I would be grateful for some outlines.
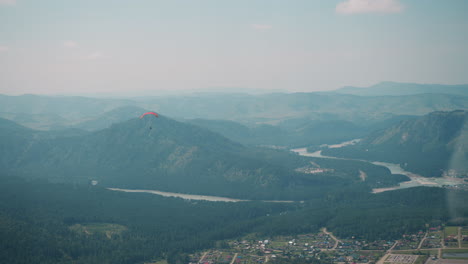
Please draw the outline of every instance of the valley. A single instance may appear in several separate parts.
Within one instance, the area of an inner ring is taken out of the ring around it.
[[[0,238],[0,258],[12,263],[36,262],[41,263],[120,263],[124,264],[161,263],[177,264],[198,263],[271,263],[324,264],[349,262],[362,263],[394,263],[421,264],[430,256],[442,260],[462,258],[466,252],[464,238],[468,215],[466,183],[464,175],[465,127],[463,121],[466,111],[431,112],[422,116],[399,115],[384,113],[341,113],[337,115],[321,111],[331,107],[317,102],[327,99],[332,104],[345,101],[349,104],[370,100],[391,106],[392,98],[366,99],[343,95],[286,95],[295,104],[279,106],[289,114],[279,115],[277,110],[268,112],[279,95],[257,96],[248,100],[268,99],[263,108],[250,109],[243,120],[237,110],[244,106],[240,101],[231,117],[221,110],[216,115],[224,120],[200,118],[206,112],[195,110],[187,119],[164,114],[139,117],[143,110],[141,101],[66,98],[76,113],[80,112],[80,105],[94,104],[73,121],[73,114],[55,119],[51,117],[48,102],[58,109],[65,106],[54,98],[20,97],[44,111],[40,118],[35,115],[22,125],[10,119],[0,119]],[[202,102],[216,98],[227,100],[226,95],[196,96]],[[51,128],[45,120],[56,120],[59,129]],[[446,98],[430,95],[432,99],[443,103]],[[195,104],[195,98],[185,97],[182,101]],[[415,155],[402,155],[399,146]],[[444,161],[426,166],[440,156]],[[443,177],[433,177],[443,168]],[[15,111],[15,105],[9,104],[9,111]],[[451,152],[450,164],[444,163]],[[28,255],[17,248],[27,249]],[[343,121],[348,114],[354,117]],[[20,113],[8,117],[21,117]],[[375,154],[366,156],[367,150]]]
[[[430,178],[421,176],[407,171],[403,169],[397,164],[376,161],[356,160],[354,161],[366,162],[379,166],[382,166],[388,168],[392,174],[406,175],[410,180],[408,181],[400,182],[398,186],[394,186],[381,188],[376,188],[372,189],[372,193],[378,193],[395,190],[422,186],[431,187],[440,187],[462,189],[468,189],[468,183],[464,179],[451,177],[435,178]],[[108,187],[109,190],[133,193],[149,193],[159,195],[166,197],[173,197],[191,200],[199,200],[215,202],[246,202],[251,200],[236,199],[225,197],[177,193],[154,190],[129,189],[113,188]],[[353,159],[339,158],[322,155],[320,150],[311,153],[307,151],[307,148],[297,148],[295,149],[291,149],[291,151],[305,157],[311,157],[327,159],[341,159],[353,161]],[[344,142],[328,146],[328,148],[338,148],[355,144],[360,140],[355,138],[354,140]],[[262,202],[272,202],[289,203],[295,201],[279,200],[262,200]],[[360,170],[360,177],[364,182],[366,176],[362,178],[365,173]],[[322,171],[318,171],[320,174],[323,170]]]
[[[102,0],[0,0],[0,264],[468,264],[468,0],[435,1],[409,0],[230,0],[162,0],[158,1]]]
[[[382,192],[414,187],[422,186],[433,187],[441,187],[463,189],[468,189],[468,183],[462,178],[449,177],[447,176],[441,178],[429,177],[424,177],[411,172],[405,170],[399,165],[386,162],[373,161],[369,161],[360,159],[356,159],[342,158],[323,155],[321,150],[316,151],[311,153],[307,151],[307,148],[299,148],[295,149],[290,150],[303,156],[330,159],[339,159],[361,161],[370,163],[378,166],[382,166],[388,168],[392,174],[405,175],[411,180],[402,182],[397,186],[388,187],[382,188],[376,188],[371,191],[374,193],[378,193]],[[356,140],[352,141],[348,141],[338,144],[334,145],[333,148],[338,148],[344,146],[348,146],[352,144],[352,142],[356,142]]]

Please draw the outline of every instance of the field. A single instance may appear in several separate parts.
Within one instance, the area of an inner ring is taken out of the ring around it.
[[[456,226],[448,226],[444,228],[444,236],[446,237],[454,235],[455,237],[458,233],[458,227]]]
[[[109,239],[113,237],[111,236],[119,235],[123,232],[127,230],[128,229],[124,226],[116,224],[104,223],[92,223],[88,224],[76,224],[70,227],[70,229],[76,232],[88,234],[87,235],[101,234],[105,235]]]
[[[461,232],[462,240],[462,247],[468,247],[468,227],[466,226],[464,228],[463,226]]]
[[[458,234],[458,227],[454,226],[449,226],[444,228],[444,239],[446,247],[454,248],[458,248],[458,238],[457,240]]]
[[[444,250],[443,251],[443,258],[448,259],[461,259],[468,260],[468,249],[446,249]]]

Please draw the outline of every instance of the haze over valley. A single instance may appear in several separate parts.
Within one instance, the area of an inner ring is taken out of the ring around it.
[[[198,1],[108,1],[0,0],[0,263],[147,264],[355,264],[455,264],[468,262],[468,49],[468,2],[463,0],[441,1],[398,0]]]

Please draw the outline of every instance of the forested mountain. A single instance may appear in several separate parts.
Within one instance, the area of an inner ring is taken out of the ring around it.
[[[322,151],[327,155],[343,157],[349,157],[398,163],[404,168],[410,171],[429,177],[439,177],[444,175],[461,176],[468,176],[468,112],[459,110],[450,112],[434,112],[419,118],[412,119],[404,121],[387,129],[375,132],[362,140],[359,144],[338,149],[329,149]]]
[[[335,91],[335,92],[343,94],[349,94],[363,96],[392,96],[411,95],[428,93],[433,94],[450,94],[455,95],[468,96],[468,84],[456,85],[427,84],[408,83],[386,82],[382,82],[375,85],[368,87],[354,87],[350,86],[344,87]]]
[[[359,126],[351,122],[342,120],[319,121],[307,119],[297,120],[295,124],[290,124],[293,122],[286,122],[275,125],[264,124],[256,125],[245,125],[233,121],[198,119],[194,119],[186,121],[192,124],[209,129],[222,135],[234,141],[249,145],[279,146],[284,147],[300,147],[313,145],[330,144],[341,142],[362,137],[371,131],[369,127]]]
[[[229,120],[248,123],[254,123],[277,124],[283,121],[298,118],[307,118],[311,120],[344,120],[363,123],[383,120],[396,115],[422,115],[435,111],[443,111],[459,109],[468,109],[468,97],[456,95],[438,94],[430,94],[399,96],[385,96],[367,97],[341,94],[323,93],[303,93],[281,94],[273,94],[252,96],[248,95],[199,95],[162,98],[155,97],[142,99],[140,103],[154,105],[151,109],[157,109],[171,116],[190,119],[195,118]]]
[[[148,111],[140,107],[130,106],[121,106],[101,114],[96,117],[91,118],[88,120],[72,125],[72,127],[81,129],[89,131],[94,131],[104,129],[110,127],[113,123],[118,123],[129,120],[135,118],[139,116],[144,113]]]
[[[405,179],[392,176],[386,168],[354,162],[344,165],[339,162],[317,161],[311,165],[311,159],[293,154],[286,150],[277,150],[248,147],[230,140],[218,134],[196,126],[175,121],[165,117],[146,116],[142,119],[133,119],[96,132],[74,135],[37,131],[26,128],[4,119],[1,139],[2,149],[5,153],[1,158],[2,171],[34,178],[38,177],[60,182],[88,183],[93,180],[106,187],[135,188],[199,194],[219,195],[246,199],[310,199],[339,188],[354,186],[369,192],[370,188],[391,186]],[[307,172],[323,164],[329,172],[316,174]],[[370,179],[363,184],[359,178],[359,170],[365,170]]]
[[[468,0],[440,1],[392,0],[239,0],[0,0],[0,264],[456,264],[468,261]]]
[[[320,227],[326,227],[340,237],[359,237],[367,240],[394,239],[407,232],[416,232],[433,223],[466,223],[468,213],[465,203],[468,193],[438,188],[415,188],[372,194],[372,188],[394,186],[408,178],[402,175],[392,175],[387,168],[360,161],[301,157],[286,151],[248,146],[272,143],[278,138],[287,138],[282,144],[322,143],[359,135],[378,128],[383,128],[365,138],[357,146],[330,150],[329,154],[370,159],[389,156],[402,158],[391,162],[407,162],[407,170],[418,172],[419,165],[438,164],[436,160],[451,157],[452,168],[466,164],[466,111],[437,112],[421,117],[414,117],[381,112],[370,122],[358,123],[340,119],[338,114],[318,111],[292,118],[272,113],[274,120],[267,118],[257,124],[252,118],[243,124],[231,121],[198,119],[180,123],[164,115],[138,118],[144,108],[129,106],[126,100],[123,105],[95,115],[81,115],[82,122],[73,122],[50,131],[38,131],[5,119],[0,119],[0,248],[0,259],[13,263],[142,263],[164,259],[172,263],[186,263],[186,253],[219,246],[222,239],[231,239],[254,233],[264,236],[291,235],[317,231]],[[212,195],[255,200],[295,200],[291,203],[264,203],[260,202],[218,203],[188,201],[145,194],[110,192],[106,187],[132,188]],[[448,106],[430,96],[435,101],[427,108]],[[370,120],[373,114],[366,112],[359,119]],[[416,157],[424,157],[424,163],[418,163]],[[440,95],[455,102],[454,98]],[[90,181],[98,181],[94,187]],[[195,110],[206,106],[198,105]]]
[[[0,95],[0,117],[12,120],[20,124],[37,129],[51,129],[69,127],[78,127],[86,129],[96,129],[103,128],[103,124],[125,121],[134,113],[136,108],[151,109],[162,112],[174,118],[189,119],[207,119],[235,121],[244,124],[256,125],[263,124],[277,125],[292,119],[318,121],[344,120],[365,126],[401,115],[422,115],[435,111],[446,111],[458,109],[468,109],[468,97],[463,95],[426,93],[425,94],[398,96],[361,96],[333,93],[281,93],[258,95],[201,93],[182,96],[168,96],[121,99],[105,99],[78,97],[53,97],[29,95],[19,96],[10,96]],[[111,114],[114,109],[122,114],[111,118],[102,115],[106,113]],[[108,120],[101,123],[97,120]]]
[[[219,188],[236,190],[235,185],[243,186],[246,192],[280,185],[282,175],[286,171],[285,167],[272,165],[262,158],[257,158],[241,145],[209,131],[162,117],[147,116],[142,119],[134,119],[114,125],[110,128],[82,136],[52,138],[42,136],[42,132],[36,132],[4,120],[6,128],[2,130],[4,149],[10,155],[1,155],[4,171],[18,172],[31,177],[44,177],[58,181],[78,182],[85,183],[92,179],[108,186],[135,187],[144,188],[152,187],[164,190],[196,192],[208,192]]]
[[[133,101],[122,99],[104,99],[69,96],[48,96],[30,95],[14,96],[0,95],[0,117],[12,120],[29,127],[39,129],[61,128],[71,126],[77,123],[89,120],[91,118],[98,118],[101,114],[112,110],[119,107],[131,105]]]

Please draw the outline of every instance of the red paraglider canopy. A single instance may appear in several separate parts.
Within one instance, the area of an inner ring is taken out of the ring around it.
[[[143,114],[140,116],[140,120],[141,119],[146,115],[155,115],[153,116],[158,117],[158,114],[154,112],[147,112]]]

